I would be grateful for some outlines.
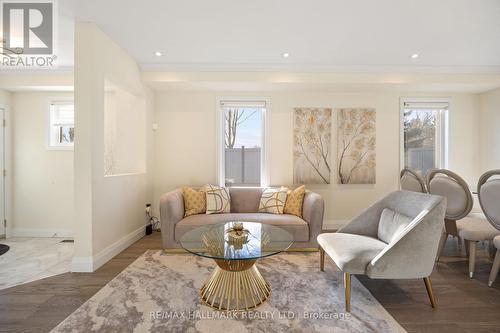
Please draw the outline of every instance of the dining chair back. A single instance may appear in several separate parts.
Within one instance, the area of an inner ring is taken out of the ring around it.
[[[492,170],[485,173],[480,177],[478,184],[478,196],[480,204],[484,214],[489,222],[496,228],[500,231],[500,169]]]
[[[400,176],[400,182],[401,190],[416,192],[423,193],[427,193],[426,185],[424,180],[418,173],[410,169],[406,168],[401,171]]]
[[[427,176],[427,189],[430,194],[439,195],[445,197],[447,200],[447,206],[445,216],[445,229],[441,239],[440,246],[436,260],[438,260],[445,246],[449,234],[457,238],[460,247],[461,240],[458,234],[457,224],[456,221],[465,217],[469,214],[473,207],[473,198],[470,190],[464,179],[457,174],[447,169],[432,169]]]
[[[499,203],[500,193],[500,169],[492,170],[485,173],[480,177],[478,184],[478,194],[480,205],[484,214],[493,227],[500,230],[500,207]],[[496,247],[496,254],[493,263],[488,282],[488,286],[491,287],[496,279],[498,273],[500,269],[500,236],[496,236],[493,240],[494,247]]]
[[[463,218],[469,214],[473,206],[473,200],[471,192],[465,180],[457,174],[449,170],[443,169],[432,169],[427,176],[427,186],[429,193],[442,196],[447,198],[447,206],[445,218],[449,220],[458,220]]]

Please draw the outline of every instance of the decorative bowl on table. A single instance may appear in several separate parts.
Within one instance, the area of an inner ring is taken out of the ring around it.
[[[248,241],[248,237],[250,233],[249,230],[245,229],[242,222],[235,222],[230,229],[227,230],[226,233],[228,236],[227,243],[231,245],[236,249],[241,249],[243,245],[247,243]]]

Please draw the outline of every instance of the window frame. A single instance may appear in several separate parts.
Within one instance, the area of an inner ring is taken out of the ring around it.
[[[400,110],[399,114],[400,118],[400,130],[399,128],[400,136],[400,170],[405,169],[404,139],[404,117],[405,103],[447,103],[448,106],[446,110],[442,110],[437,118],[437,124],[436,122],[437,131],[436,136],[437,140],[435,161],[437,162],[435,168],[448,168],[449,155],[449,113],[452,107],[451,102],[451,98],[441,98],[433,97],[429,98],[421,97],[400,97]]]
[[[244,102],[265,102],[265,107],[262,112],[262,136],[261,159],[261,173],[260,186],[230,186],[233,187],[247,187],[252,188],[265,187],[269,186],[269,150],[267,146],[269,140],[268,123],[268,118],[270,107],[270,102],[269,98],[259,97],[217,97],[216,100],[216,156],[217,184],[222,187],[226,187],[225,182],[225,118],[221,102],[229,102],[233,101]]]
[[[74,99],[69,97],[67,98],[53,98],[49,99],[48,103],[47,130],[47,135],[46,150],[59,151],[74,151],[74,141],[72,144],[58,145],[59,144],[54,145],[52,141],[52,109],[52,105],[63,104],[69,104],[73,105],[73,113],[75,108]],[[73,117],[73,126],[75,129],[75,122]]]

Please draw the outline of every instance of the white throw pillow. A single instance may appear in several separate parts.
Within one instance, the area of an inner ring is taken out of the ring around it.
[[[283,214],[285,204],[287,196],[288,189],[282,187],[281,189],[275,188],[266,188],[262,193],[259,208],[259,212],[262,213]]]
[[[230,197],[229,190],[226,188],[214,185],[207,184],[205,185],[206,199],[206,214],[226,213],[230,213]]]

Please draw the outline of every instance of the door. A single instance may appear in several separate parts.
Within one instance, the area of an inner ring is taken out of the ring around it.
[[[5,215],[5,163],[5,148],[4,150],[5,144],[5,109],[0,108],[0,238],[5,238],[6,234]]]

